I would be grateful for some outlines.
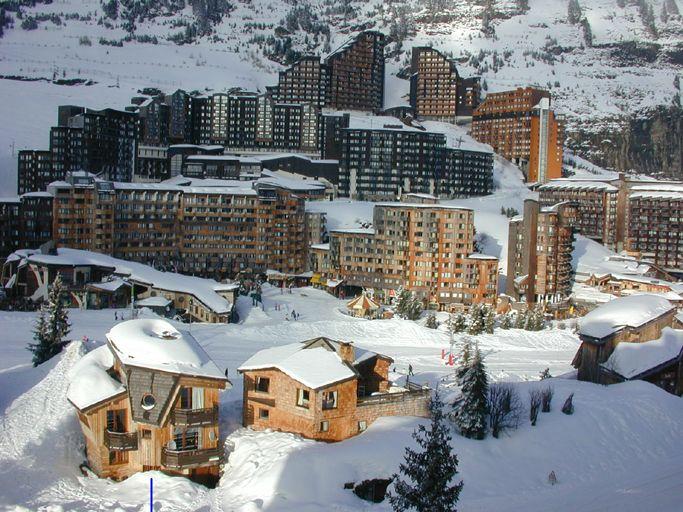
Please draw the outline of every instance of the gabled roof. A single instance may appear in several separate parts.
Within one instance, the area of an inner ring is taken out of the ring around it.
[[[618,375],[626,380],[642,379],[662,368],[680,360],[683,355],[683,331],[670,328],[664,328],[660,339],[639,343],[631,343],[623,342],[618,344],[607,361],[601,365],[605,369]]]
[[[636,328],[662,316],[675,308],[665,297],[649,294],[640,294],[615,299],[597,308],[589,313],[579,321],[579,335],[599,340],[606,338],[627,327]]]
[[[359,296],[353,299],[347,303],[347,309],[370,310],[374,310],[379,308],[381,305],[363,293]]]
[[[238,368],[240,372],[273,368],[281,371],[293,379],[312,389],[319,389],[343,381],[357,377],[358,373],[355,367],[376,357],[386,357],[370,351],[355,348],[355,360],[351,363],[344,362],[339,354],[341,343],[324,337],[319,337],[307,341],[285,345],[259,351]]]

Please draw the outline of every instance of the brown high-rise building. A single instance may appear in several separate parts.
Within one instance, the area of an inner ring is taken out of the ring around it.
[[[512,219],[509,226],[508,247],[508,264],[506,293],[518,300],[533,304],[539,302],[557,303],[568,297],[571,292],[572,264],[572,256],[574,236],[574,227],[577,217],[577,206],[570,202],[560,203],[550,207],[541,207],[537,201],[528,198],[524,204],[523,217]]]
[[[488,94],[486,98],[473,113],[472,135],[476,140],[491,145],[495,152],[520,165],[526,176],[526,181],[531,182],[545,183],[551,179],[560,178],[562,173],[563,133],[562,123],[550,108],[550,92],[532,87]]]
[[[69,182],[57,182],[51,186],[55,196],[53,230],[55,241],[62,246],[99,252],[120,258],[142,262],[204,276],[229,276],[241,270],[261,272],[271,269],[286,273],[301,273],[305,265],[305,239],[304,200],[289,190],[266,184],[258,184],[254,187],[208,187],[134,183],[116,183],[97,180],[84,174],[68,178]]]
[[[454,121],[459,116],[471,116],[473,111],[479,104],[480,89],[478,77],[466,79],[460,78],[454,61],[435,49],[428,47],[414,47],[412,51],[410,102],[416,116],[420,118],[447,121]]]
[[[378,111],[383,108],[384,90],[384,57],[385,37],[380,31],[365,31],[349,41],[325,58],[325,65],[329,68],[330,84],[326,105],[331,108],[342,110]]]
[[[375,289],[388,300],[400,287],[412,291],[426,303],[434,304],[444,309],[459,305],[465,307],[477,303],[495,304],[497,292],[498,261],[496,257],[474,254],[474,212],[468,209],[434,204],[391,203],[375,205],[373,220],[374,230],[355,229],[331,231],[330,237],[328,278],[341,279],[348,285]]]
[[[305,56],[284,71],[280,72],[277,90],[277,101],[284,103],[308,103],[321,108],[325,105],[329,83],[329,68],[321,62],[318,56]]]
[[[52,238],[52,207],[53,199],[52,195],[46,192],[29,192],[18,197],[0,198],[0,263],[15,250],[26,248],[36,248]]]

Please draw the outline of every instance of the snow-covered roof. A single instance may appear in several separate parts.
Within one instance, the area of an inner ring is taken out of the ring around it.
[[[634,192],[629,195],[630,199],[648,198],[649,199],[658,199],[683,200],[683,191],[659,190],[640,190]]]
[[[596,181],[583,181],[567,179],[555,179],[539,187],[538,190],[558,190],[565,189],[588,190],[614,192],[618,191],[618,188],[606,182]]]
[[[107,400],[126,391],[122,383],[110,376],[106,371],[114,366],[114,358],[109,346],[102,345],[83,356],[68,372],[69,382],[67,397],[70,402],[80,410],[84,410],[92,406]]]
[[[104,291],[113,292],[124,286],[130,286],[123,279],[117,278],[106,281],[91,283],[88,286],[91,288],[95,288]]]
[[[160,319],[137,319],[123,322],[114,326],[107,335],[111,348],[124,366],[134,366],[167,372],[175,374],[223,380],[227,380],[223,373],[189,332],[179,331],[167,321]]]
[[[228,313],[232,310],[233,304],[218,293],[231,290],[238,286],[233,283],[219,283],[212,279],[208,279],[168,272],[162,272],[144,264],[122,260],[98,253],[68,248],[57,248],[57,255],[45,255],[36,250],[22,250],[16,251],[10,257],[17,256],[23,260],[38,264],[71,266],[90,265],[108,268],[116,275],[126,277],[132,281],[162,290],[185,293],[193,296],[208,308],[218,314]]]
[[[665,297],[649,294],[642,294],[618,298],[607,303],[590,312],[579,321],[579,335],[600,339],[609,336],[626,327],[631,327],[635,328],[643,325],[652,320],[657,318],[675,308]]]
[[[419,203],[399,202],[386,202],[382,203],[376,203],[375,206],[380,207],[401,208],[424,209],[435,209],[450,210],[473,211],[473,209],[461,206],[442,204]]]
[[[344,362],[338,354],[340,343],[326,338],[318,338],[311,340],[279,346],[259,351],[245,362],[238,368],[239,372],[275,368],[297,381],[312,389],[317,389],[355,377],[357,373],[352,367],[379,355],[373,352],[354,347],[355,358],[351,365]]]
[[[311,243],[310,248],[314,250],[318,250],[329,251],[330,247],[330,245],[329,243],[326,243],[322,244],[312,244]]]
[[[136,300],[135,303],[135,307],[166,307],[173,303],[172,301],[162,296],[157,296],[153,297],[149,297],[144,299]]]
[[[639,343],[633,343],[623,342],[618,344],[607,361],[601,365],[606,369],[618,374],[627,380],[636,378],[660,365],[679,358],[683,349],[683,331],[668,328],[663,329],[660,339]]]
[[[367,235],[371,235],[375,233],[374,229],[370,228],[338,228],[331,231],[335,233],[352,234]]]
[[[260,178],[256,181],[256,185],[268,185],[277,187],[292,191],[325,190],[326,185],[320,181],[312,178],[306,179],[299,179],[287,177],[284,177],[268,170],[264,170]]]
[[[348,129],[353,129],[391,131],[422,133],[426,134],[431,132],[426,131],[426,130],[404,124],[400,119],[390,116],[350,116]]]
[[[478,253],[473,253],[468,256],[469,259],[490,260],[498,260],[498,258],[494,256]]]

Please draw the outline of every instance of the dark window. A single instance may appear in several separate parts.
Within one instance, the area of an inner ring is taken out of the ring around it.
[[[265,377],[256,377],[255,387],[256,391],[265,392],[267,393],[269,390],[269,385],[270,379]]]
[[[123,464],[128,462],[128,451],[115,450],[113,451],[109,451],[109,464],[112,465],[119,464]]]
[[[259,418],[262,419],[266,419],[266,421],[269,417],[269,410],[267,409],[260,408],[259,411]]]
[[[192,388],[182,387],[180,394],[180,409],[192,409]]]
[[[118,409],[116,410],[111,410],[107,411],[107,429],[111,432],[126,432],[126,409]]]
[[[145,439],[151,439],[152,435],[151,434],[151,430],[147,429],[143,429],[142,432],[142,438]]]
[[[298,389],[297,392],[297,406],[308,408],[309,404],[310,396],[310,392],[307,390],[302,389]]]
[[[177,451],[192,450],[197,450],[198,448],[199,435],[197,430],[193,429],[189,429],[184,431],[178,432],[174,435],[175,448]]]

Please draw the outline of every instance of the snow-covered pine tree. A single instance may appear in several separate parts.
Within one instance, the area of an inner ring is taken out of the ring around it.
[[[515,317],[514,328],[520,329],[524,329],[526,326],[528,314],[528,312],[526,312],[518,311]]]
[[[503,315],[500,325],[501,329],[503,329],[507,330],[512,328],[514,324],[513,323],[513,316],[511,313],[507,313]]]
[[[429,428],[423,425],[418,426],[413,434],[413,438],[421,449],[419,452],[410,448],[406,448],[404,462],[400,464],[400,474],[393,474],[394,492],[389,494],[388,499],[395,512],[413,511],[422,512],[457,512],[456,506],[464,482],[452,483],[457,474],[458,459],[456,454],[452,452],[451,439],[443,411],[443,405],[437,388],[430,402],[431,424]]]
[[[462,385],[463,379],[469,369],[471,361],[472,349],[472,343],[470,337],[465,337],[462,348],[460,356],[460,361],[456,370],[456,375],[458,383]]]
[[[578,0],[569,0],[568,5],[568,22],[571,24],[578,24],[583,16],[581,8]]]
[[[495,320],[495,313],[492,307],[488,306],[484,306],[486,307],[482,309],[485,314],[484,321],[486,333],[490,334],[494,334]]]
[[[438,325],[435,314],[434,313],[430,313],[425,323],[425,327],[432,329],[437,329]]]
[[[539,374],[540,380],[544,380],[550,378],[552,378],[552,375],[550,373],[549,368],[546,368]]]
[[[467,328],[467,317],[461,312],[459,312],[453,316],[451,322],[451,329],[453,333],[460,333],[464,332]]]
[[[488,393],[489,389],[485,366],[478,345],[471,356],[471,361],[467,371],[461,380],[462,399],[456,404],[458,408],[455,420],[462,435],[466,437],[480,440],[486,438],[488,409]]]
[[[63,291],[62,276],[58,273],[49,291],[47,303],[41,307],[40,315],[37,321],[34,333],[34,339],[37,343],[33,344],[29,344],[28,350],[34,354],[32,360],[34,367],[48,360],[61,351],[63,346],[63,340],[69,332],[70,326],[68,320],[68,314],[61,299]]]
[[[397,296],[396,311],[399,316],[405,318],[406,314],[409,309],[409,304],[412,299],[412,295],[410,291],[405,289],[401,287],[398,291]]]
[[[411,293],[410,300],[408,303],[408,308],[405,314],[405,317],[410,320],[416,320],[420,318],[423,308],[421,300],[413,294]]]
[[[480,305],[474,304],[470,309],[469,313],[469,317],[468,334],[473,335],[477,335],[483,333],[485,328],[484,321],[482,314],[482,309]]]

